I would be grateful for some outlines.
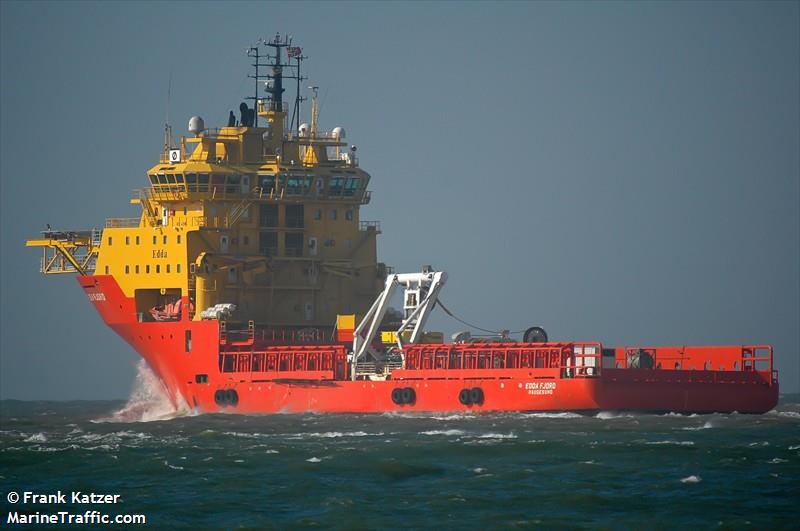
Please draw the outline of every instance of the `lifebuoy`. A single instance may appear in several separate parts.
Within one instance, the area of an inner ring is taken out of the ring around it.
[[[464,405],[468,406],[472,404],[471,399],[471,393],[469,389],[462,389],[459,393],[459,402]]]
[[[396,388],[392,390],[391,394],[391,398],[394,403],[399,405],[403,403],[402,400],[402,389],[398,388]]]
[[[482,404],[484,400],[484,394],[481,388],[475,387],[469,391],[471,403],[476,404]]]

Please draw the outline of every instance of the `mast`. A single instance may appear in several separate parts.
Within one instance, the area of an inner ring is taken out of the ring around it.
[[[247,55],[254,58],[254,73],[249,76],[255,80],[256,87],[254,96],[245,98],[254,101],[254,106],[258,107],[258,85],[260,81],[265,81],[265,91],[267,95],[268,104],[265,110],[273,112],[285,112],[283,105],[284,79],[292,79],[296,81],[296,92],[290,129],[299,126],[300,116],[300,103],[306,100],[300,93],[300,83],[308,78],[301,75],[301,62],[308,57],[302,55],[302,48],[292,45],[292,36],[276,34],[271,40],[259,39],[258,44],[266,46],[273,50],[262,56],[257,45],[248,49]],[[268,73],[264,74],[260,73],[260,67],[269,68]],[[286,49],[286,63],[283,58],[283,49]],[[261,63],[260,59],[267,59]]]

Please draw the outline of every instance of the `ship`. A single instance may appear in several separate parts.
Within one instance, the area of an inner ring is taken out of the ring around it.
[[[134,192],[130,202],[141,212],[136,218],[107,218],[103,227],[86,230],[47,229],[26,245],[41,248],[41,272],[73,275],[103,321],[138,353],[158,377],[175,405],[185,405],[199,413],[383,413],[387,412],[618,411],[699,413],[722,412],[762,413],[775,408],[780,390],[771,346],[762,344],[717,346],[607,346],[598,341],[552,341],[541,326],[530,326],[519,339],[504,331],[485,337],[463,332],[449,338],[424,328],[436,308],[456,317],[439,299],[448,274],[425,265],[418,272],[398,273],[376,258],[380,222],[361,219],[361,208],[371,202],[370,175],[360,167],[356,145],[348,145],[345,129],[320,130],[317,87],[302,88],[304,51],[287,36],[278,34],[247,49],[256,89],[222,127],[208,129],[200,116],[189,119],[188,134],[175,139],[168,124],[158,162],[147,171],[146,187]],[[304,95],[311,94],[309,123],[301,123]],[[294,102],[284,101],[285,86],[296,88]],[[394,293],[402,297],[402,308],[391,307]]]

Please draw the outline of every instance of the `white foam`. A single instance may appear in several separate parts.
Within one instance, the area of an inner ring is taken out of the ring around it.
[[[680,481],[685,484],[690,484],[699,483],[703,479],[699,476],[695,475],[691,475],[689,476],[681,479]]]
[[[164,464],[165,465],[170,468],[176,470],[184,470],[184,467],[173,465],[169,464],[165,459]]]
[[[128,400],[124,406],[107,418],[99,419],[95,422],[145,422],[167,420],[192,414],[191,410],[179,394],[176,398],[176,404],[170,399],[169,393],[162,382],[142,359],[137,365],[137,374]]]
[[[778,458],[777,457],[772,459],[767,463],[774,464],[778,464],[787,462],[787,460],[786,459]]]
[[[702,426],[690,427],[685,427],[681,428],[682,430],[691,431],[697,431],[706,429],[710,429],[714,427],[710,421],[706,421]]]
[[[645,441],[645,444],[650,445],[668,445],[689,446],[693,446],[695,443],[692,441],[687,441],[665,440],[660,441]]]
[[[271,449],[269,449],[264,452],[267,454],[278,454],[279,452],[277,450]]]
[[[507,434],[497,433],[489,433],[478,435],[478,438],[485,439],[515,439],[519,437],[512,432]]]
[[[615,419],[622,418],[633,418],[634,415],[627,413],[621,413],[610,411],[599,411],[595,416],[595,418],[603,420]]]
[[[569,412],[538,412],[534,413],[529,413],[523,414],[523,417],[532,418],[541,418],[564,419],[569,419],[582,418],[583,416],[577,413]]]
[[[478,467],[474,469],[473,468],[473,472],[477,474],[480,474],[486,471],[484,468]]]
[[[317,463],[321,462],[321,459],[316,457],[312,457],[308,459],[305,461],[313,463]]]
[[[31,435],[25,439],[24,438],[24,442],[35,442],[42,443],[47,441],[47,437],[41,432]]]
[[[790,450],[798,450],[800,449],[800,445],[794,445],[787,448]]]
[[[448,436],[454,436],[463,435],[466,433],[462,430],[454,429],[450,429],[448,430],[431,430],[420,432],[421,435],[434,436],[441,436],[439,435]]]
[[[800,412],[790,411],[780,411],[782,412],[777,412],[778,415],[783,417],[800,419]]]

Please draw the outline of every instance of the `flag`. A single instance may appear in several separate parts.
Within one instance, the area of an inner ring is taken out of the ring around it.
[[[290,60],[291,59],[296,57],[300,57],[302,53],[302,49],[299,47],[287,47],[287,54]]]

